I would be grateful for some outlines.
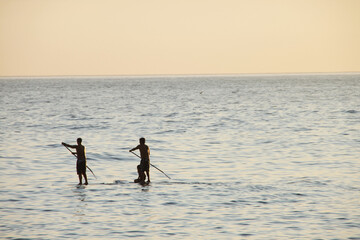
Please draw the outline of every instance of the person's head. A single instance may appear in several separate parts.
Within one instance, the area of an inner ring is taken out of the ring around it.
[[[139,139],[140,144],[145,144],[145,137],[144,139],[143,137]]]
[[[77,140],[78,145],[81,145],[82,141],[81,137],[80,139],[79,137]]]

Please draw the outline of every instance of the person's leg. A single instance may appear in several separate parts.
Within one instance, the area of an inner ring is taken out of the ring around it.
[[[82,175],[80,174],[78,174],[79,180],[79,185],[82,185]]]
[[[149,169],[147,169],[146,172],[147,177],[148,181],[149,182],[150,182],[150,178]],[[144,178],[144,180],[145,180],[145,179]]]
[[[151,162],[147,161],[145,166],[145,170],[147,175],[148,182],[150,182],[150,163]]]
[[[137,165],[138,177],[139,181],[141,177],[141,166],[139,165]]]
[[[144,172],[145,171],[141,171],[140,182],[144,182],[146,178],[146,176]]]
[[[79,185],[82,185],[82,169],[81,162],[78,160],[77,159],[76,166],[76,170],[78,175],[79,181]]]
[[[141,180],[140,178],[141,182],[144,182],[146,179],[145,170],[144,172],[144,168],[145,167],[141,166],[140,167],[141,171],[140,169],[141,175],[140,174],[141,178]]]
[[[144,182],[146,177],[143,169],[141,165],[139,165],[137,166],[138,174],[138,181],[136,182]]]
[[[88,181],[86,172],[83,173],[83,174],[85,181],[85,185],[88,185]]]

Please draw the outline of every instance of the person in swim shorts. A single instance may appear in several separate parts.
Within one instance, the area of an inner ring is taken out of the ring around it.
[[[85,183],[85,185],[88,185],[88,183],[86,171],[86,151],[85,146],[82,145],[82,140],[83,139],[79,138],[77,140],[77,145],[70,145],[63,142],[62,144],[67,147],[74,148],[76,149],[76,155],[77,159],[76,168],[79,179],[79,183],[81,186],[82,182],[82,177],[84,177]]]
[[[150,151],[149,147],[145,144],[145,138],[140,138],[139,141],[140,144],[136,147],[128,151],[131,152],[138,149],[140,152],[141,159],[140,163],[137,167],[138,173],[138,179],[134,180],[137,182],[145,182],[146,177],[147,175],[147,182],[150,182],[150,176],[149,172],[150,162]],[[146,176],[145,174],[146,172]]]

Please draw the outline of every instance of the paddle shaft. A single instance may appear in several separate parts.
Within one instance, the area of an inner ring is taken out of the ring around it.
[[[161,172],[167,177],[170,179],[171,179],[167,174],[157,167],[150,163],[151,166],[155,168]],[[133,154],[141,159],[141,157],[139,155],[131,151],[131,153],[133,153]]]
[[[68,149],[70,153],[71,152],[77,159],[77,157],[76,153],[73,152],[65,145],[62,146],[66,147],[67,151]],[[90,168],[91,167],[86,166],[90,171],[96,179],[97,179],[97,178],[93,172]]]

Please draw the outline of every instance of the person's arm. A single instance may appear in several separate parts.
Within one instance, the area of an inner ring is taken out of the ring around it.
[[[62,143],[63,145],[67,147],[73,148],[77,148],[77,145],[70,145],[63,142]]]
[[[139,144],[138,146],[128,151],[131,152],[135,150],[139,149]]]

